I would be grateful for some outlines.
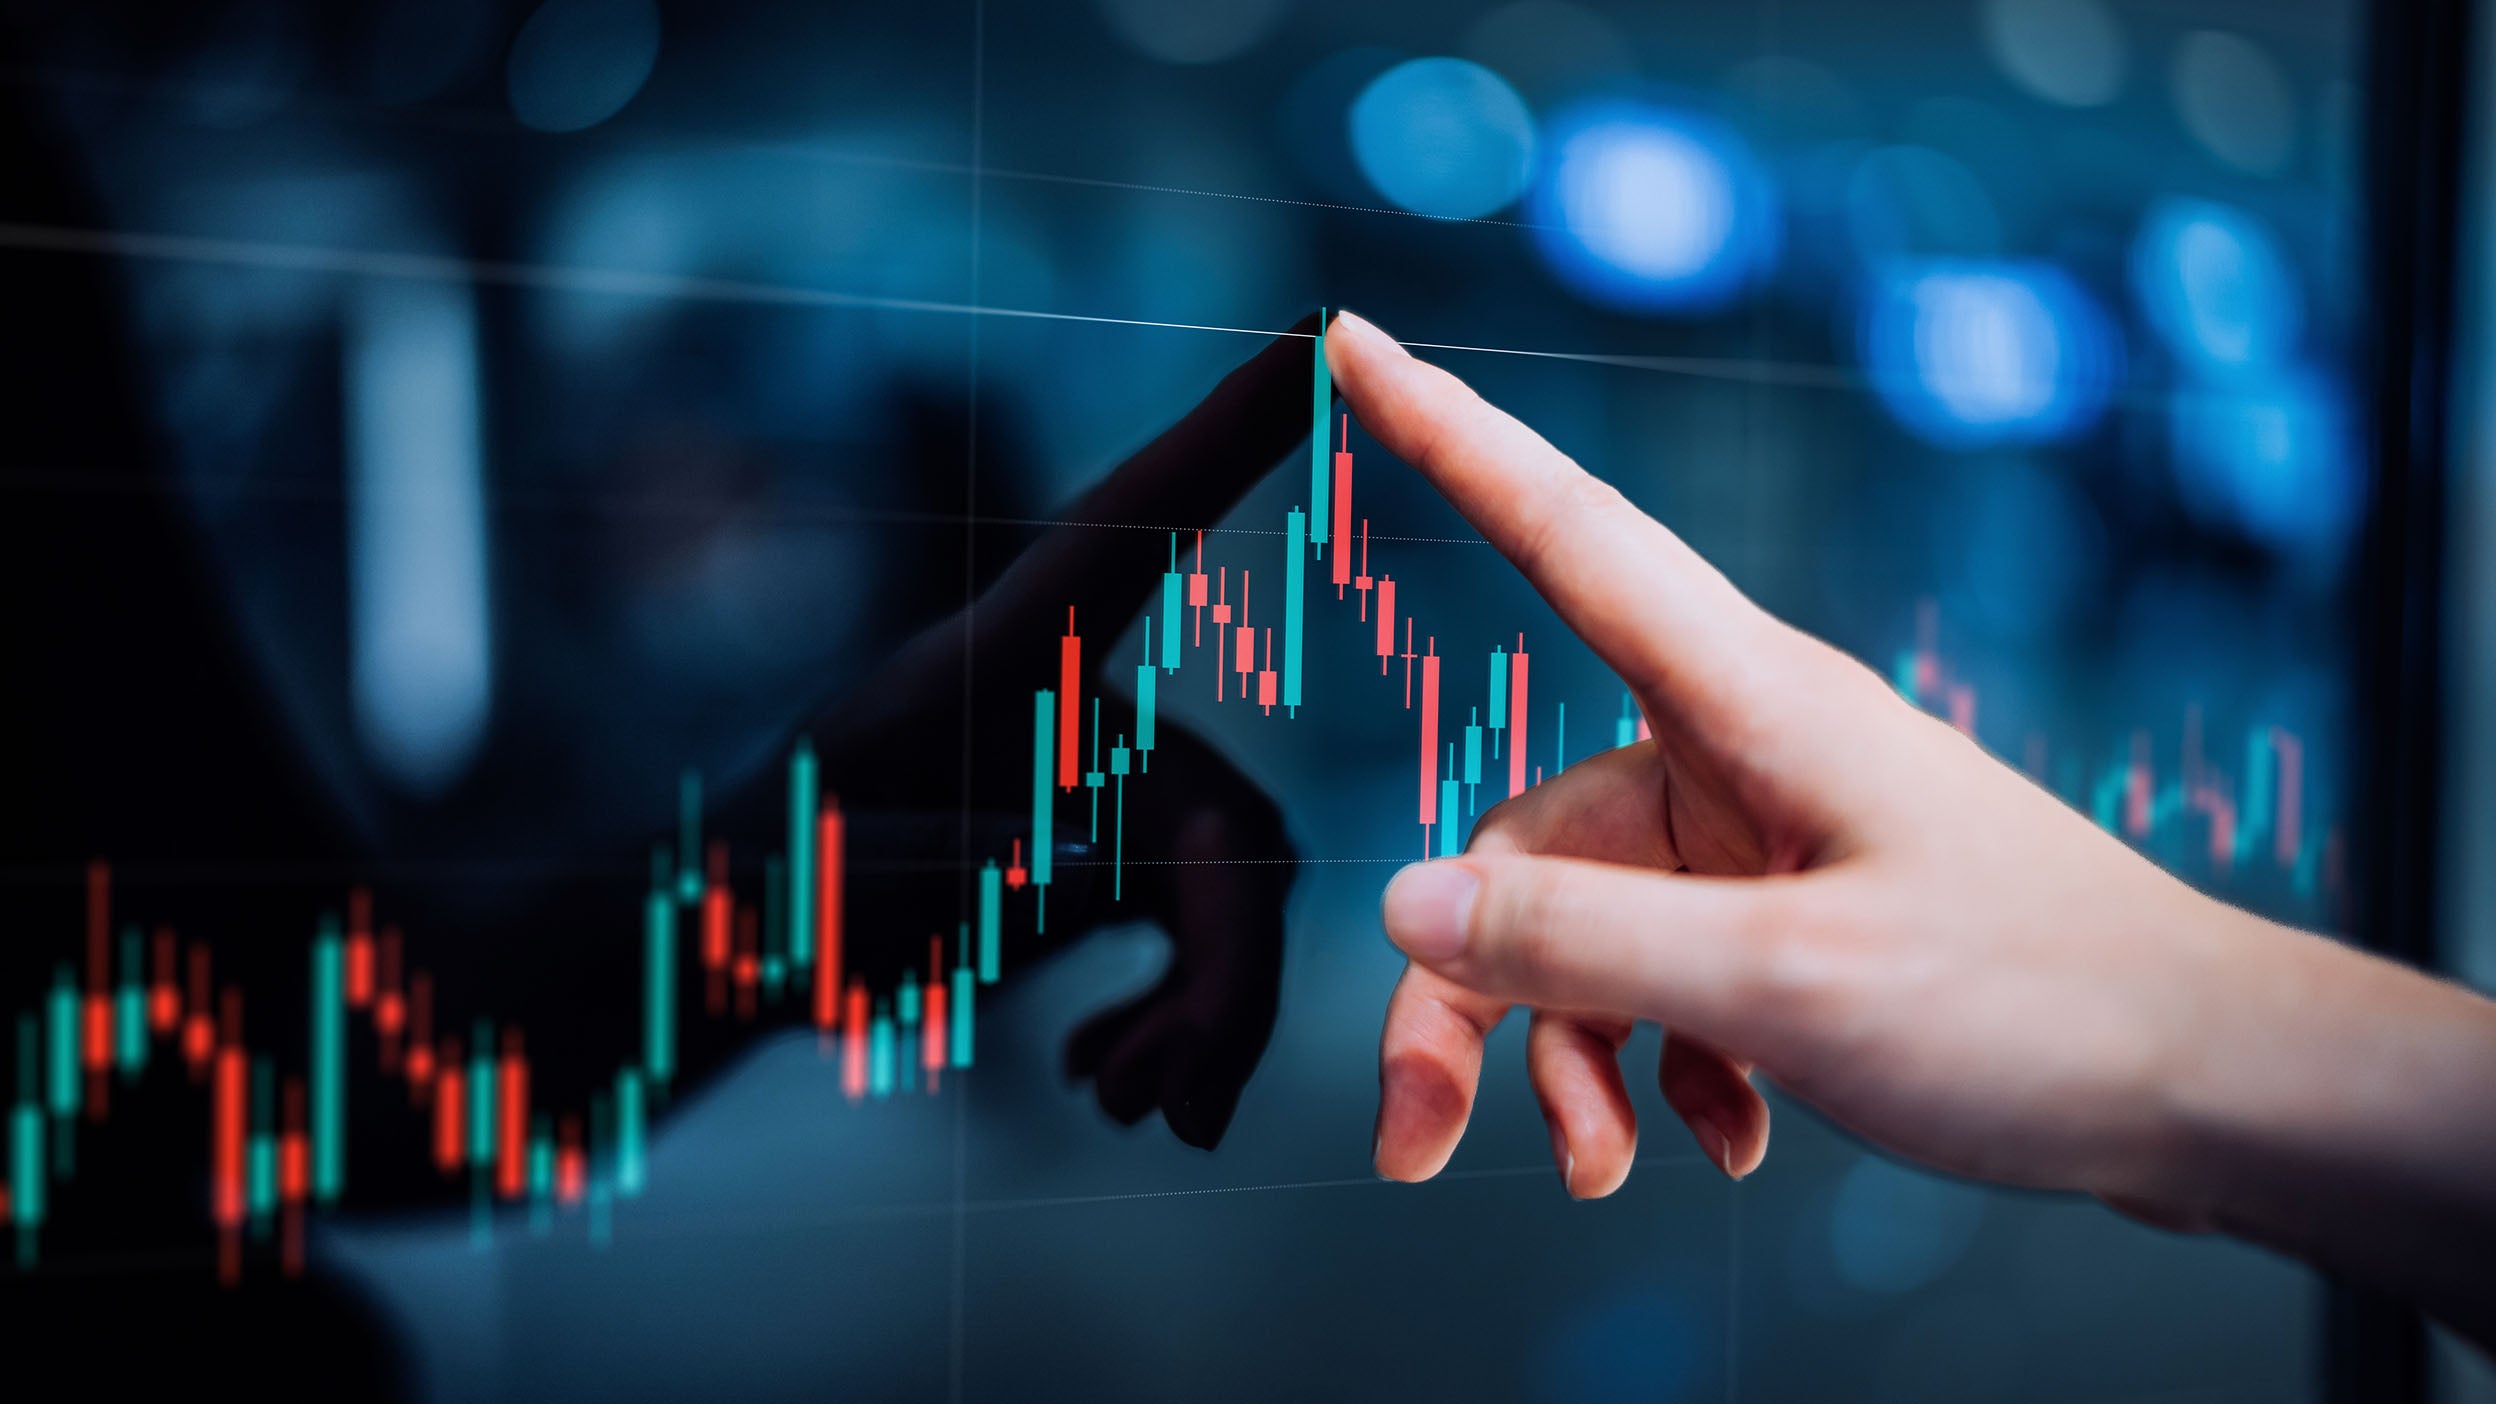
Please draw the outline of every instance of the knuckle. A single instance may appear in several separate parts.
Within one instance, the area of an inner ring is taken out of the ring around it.
[[[1560,908],[1564,901],[1561,885],[1538,864],[1510,864],[1495,881],[1485,884],[1487,927],[1476,934],[1487,938],[1485,953],[1496,967],[1512,972],[1528,972],[1549,969],[1559,950],[1555,934],[1563,925]]]
[[[1530,809],[1527,803],[1533,791],[1500,800],[1481,814],[1467,842],[1467,853],[1522,848]]]

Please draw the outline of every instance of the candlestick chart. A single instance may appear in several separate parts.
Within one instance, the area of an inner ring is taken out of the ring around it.
[[[2319,818],[2310,796],[2306,741],[2297,731],[2272,721],[2250,725],[2228,746],[2206,734],[2202,708],[2188,704],[2170,736],[2148,725],[2132,727],[2099,755],[2056,756],[2044,735],[2031,732],[2005,755],[2108,831],[2142,848],[2170,867],[2222,889],[2264,882],[2283,886],[2310,920],[2337,922],[2336,903],[2345,886],[2345,836],[2337,824]],[[1972,736],[1979,736],[1979,689],[1952,673],[1938,644],[1938,612],[1930,600],[1918,608],[1915,641],[1895,654],[1891,678],[1897,691]]]
[[[1064,851],[1106,857],[1108,901],[1125,900],[1130,788],[1152,785],[1158,721],[1182,691],[1281,728],[1315,705],[1390,709],[1404,716],[1412,787],[1401,849],[1412,858],[1457,854],[1480,814],[1598,750],[1645,740],[1647,723],[1629,694],[1580,698],[1578,726],[1532,664],[1545,645],[1516,630],[1447,636],[1399,578],[1357,495],[1351,420],[1332,393],[1321,320],[1311,348],[1307,496],[1243,549],[1206,530],[1174,531],[1130,661],[1096,666],[1129,632],[1065,609],[1051,674],[1029,678],[1029,809],[1020,832],[975,864],[967,917],[933,932],[894,978],[871,981],[852,956],[851,821],[805,736],[778,758],[782,823],[769,853],[738,853],[710,827],[702,775],[682,776],[672,832],[652,846],[637,928],[606,948],[638,962],[638,1044],[607,1052],[613,1072],[577,1103],[548,1096],[535,1081],[533,1030],[480,1009],[456,1009],[425,961],[425,931],[401,929],[384,885],[355,883],[301,918],[301,985],[263,992],[229,978],[212,942],[185,937],[180,910],[149,910],[117,888],[110,854],[85,870],[83,944],[68,942],[46,990],[14,1014],[7,1170],[0,1201],[20,1272],[43,1268],[60,1206],[80,1193],[81,1146],[110,1137],[118,1121],[207,1106],[202,1221],[223,1284],[304,1272],[308,1215],[355,1204],[357,1122],[391,1117],[409,1125],[445,1192],[466,1197],[476,1240],[570,1225],[602,1245],[649,1180],[649,1130],[676,1087],[687,1026],[804,1023],[851,1102],[938,1095],[980,1068],[979,1010],[1017,943],[1045,937]],[[2176,733],[2144,725],[2097,749],[2027,736],[2012,757],[2107,829],[2214,887],[2267,882],[2320,918],[2341,886],[2341,838],[2311,791],[2302,739],[2282,724],[2255,723],[2231,747],[2213,743],[2194,709]],[[1941,651],[1938,612],[1927,603],[1893,667],[1897,690],[1983,740],[1978,692]],[[1320,649],[1377,664],[1360,695],[1313,697],[1304,665]],[[1105,725],[1101,678],[1132,681],[1108,712],[1133,726]]]

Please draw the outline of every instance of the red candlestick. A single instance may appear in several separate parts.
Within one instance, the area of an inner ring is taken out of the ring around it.
[[[1509,665],[1512,696],[1508,712],[1508,719],[1512,732],[1509,751],[1509,794],[1521,794],[1526,787],[1526,770],[1528,743],[1529,657],[1524,651],[1520,634],[1518,651],[1513,654]]]
[[[1079,687],[1081,667],[1081,640],[1074,630],[1074,612],[1071,606],[1068,611],[1068,632],[1061,638],[1060,663],[1060,684],[1058,700],[1059,736],[1058,782],[1061,789],[1072,789],[1078,782]]]
[[[358,1009],[369,1007],[375,992],[375,952],[372,925],[371,898],[368,890],[358,887],[350,891],[348,929],[344,955],[344,985],[345,1000],[349,1008]]]
[[[529,1073],[519,1030],[505,1030],[503,1052],[499,1062],[495,1106],[497,1122],[496,1167],[497,1192],[505,1199],[516,1199],[525,1192],[527,1180],[527,1129],[529,1086]]]
[[[867,1086],[867,1047],[868,997],[863,981],[853,981],[847,992],[847,1020],[844,1036],[843,1086],[845,1094],[854,1101],[864,1097]]]
[[[1431,651],[1421,658],[1422,691],[1419,766],[1419,820],[1426,828],[1437,822],[1439,747],[1439,663],[1433,638],[1430,642]]]
[[[174,1033],[181,1023],[182,1005],[177,976],[178,954],[175,933],[169,928],[160,928],[154,933],[153,974],[149,998],[148,1014],[151,1031],[161,1037]]]
[[[438,1169],[446,1175],[455,1174],[466,1159],[466,1079],[462,1045],[456,1037],[444,1041],[440,1055],[439,1073],[432,1081],[434,1092],[434,1158]]]
[[[86,1072],[85,1110],[89,1121],[101,1121],[107,1113],[110,1082],[106,1075],[114,1053],[114,1009],[110,978],[109,926],[110,922],[110,868],[101,859],[90,862],[87,873],[87,941],[88,991],[83,1010],[81,1060]]]
[[[827,797],[817,822],[817,859],[818,889],[816,905],[817,947],[815,958],[814,1020],[819,1030],[831,1030],[840,1012],[837,1003],[843,975],[843,943],[842,912],[844,885],[844,821],[836,797]]]
[[[581,1141],[581,1126],[577,1116],[566,1116],[560,1123],[558,1135],[559,1140],[555,1176],[555,1191],[558,1202],[565,1207],[577,1205],[584,1197],[586,1182],[586,1160]]]
[[[1345,548],[1351,539],[1351,493],[1353,457],[1348,448],[1348,414],[1343,417],[1343,446],[1333,456],[1332,540],[1334,544],[1331,577],[1338,590],[1339,601],[1351,577],[1351,555]]]

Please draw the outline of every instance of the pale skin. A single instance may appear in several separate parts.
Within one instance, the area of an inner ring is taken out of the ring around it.
[[[1608,1196],[1631,1173],[1638,1129],[1617,1053],[1640,1020],[1664,1026],[1661,1091],[1711,1162],[1738,1180],[1763,1162],[1770,1125],[1755,1073],[1891,1152],[1958,1175],[2087,1194],[2165,1228],[2234,1233],[2411,1298],[2484,1346],[2496,1342],[2496,1005],[2454,985],[2224,905],[2175,880],[1837,651],[1763,612],[1668,529],[1461,383],[1347,312],[1331,324],[1325,347],[1335,383],[1369,432],[1423,475],[1516,566],[1641,701],[1654,738],[1582,762],[1484,814],[1464,855],[1405,868],[1382,899],[1386,933],[1410,960],[1385,1016],[1375,1164],[1390,1179],[1424,1181],[1444,1168],[1465,1131],[1490,1030],[1515,1007],[1530,1010],[1527,1066],[1569,1194]]]

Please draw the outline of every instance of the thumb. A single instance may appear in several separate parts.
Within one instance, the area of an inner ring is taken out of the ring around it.
[[[1564,858],[1511,854],[1476,854],[1408,866],[1389,884],[1381,903],[1389,938],[1417,963],[1481,994],[1547,1009],[1608,1013],[1652,1020],[1721,1047],[1749,1052],[1766,1041],[1783,1005],[1777,985],[1790,982],[1791,898],[1809,877],[1721,879]]]

